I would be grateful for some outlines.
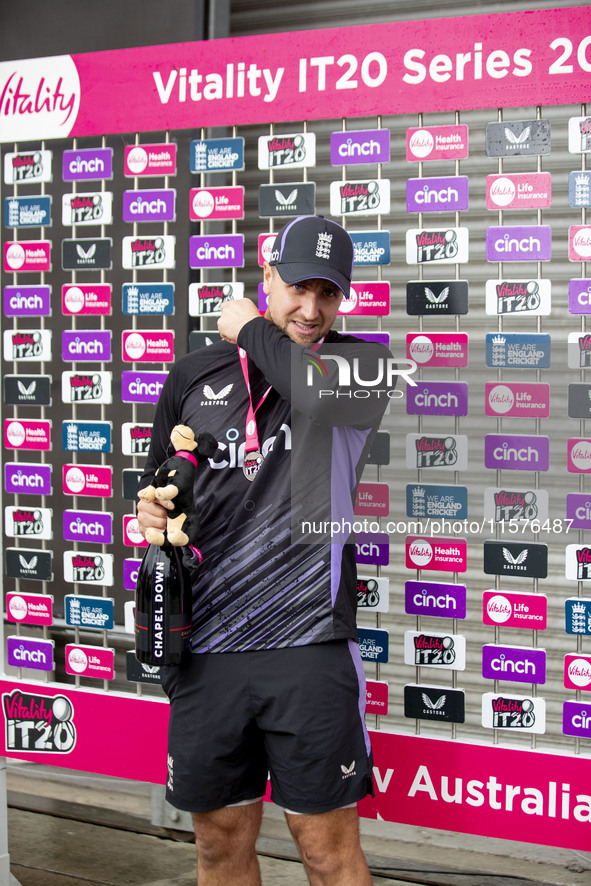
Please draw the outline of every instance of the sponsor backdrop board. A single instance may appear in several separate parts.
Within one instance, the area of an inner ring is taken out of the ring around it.
[[[5,610],[11,634],[2,708],[5,754],[73,768],[163,783],[166,716],[158,676],[133,665],[110,634],[127,628],[142,547],[132,504],[149,443],[155,404],[173,359],[217,341],[216,321],[224,300],[256,297],[261,265],[272,249],[274,231],[300,211],[336,215],[353,235],[356,264],[352,297],[341,303],[336,328],[385,338],[406,375],[398,378],[355,503],[358,615],[366,674],[375,679],[368,709],[374,745],[376,798],[361,805],[366,816],[588,850],[589,798],[585,792],[591,735],[585,700],[591,686],[590,607],[591,441],[583,420],[591,417],[591,349],[583,319],[591,310],[591,230],[580,210],[590,206],[591,119],[580,111],[588,96],[591,21],[587,8],[530,11],[510,13],[277,34],[261,53],[260,36],[1,63],[2,112],[4,459]],[[150,721],[154,741],[145,758],[131,759],[117,736]],[[512,808],[493,808],[487,781],[520,786]],[[47,99],[37,111],[9,96],[15,77],[31,95],[43,84]],[[62,651],[58,620],[94,632]],[[61,684],[40,682],[65,655],[68,675]],[[442,780],[462,783],[460,803],[445,801]],[[535,680],[529,672],[532,650],[560,650],[536,665]],[[30,740],[27,712],[51,727]],[[56,646],[35,644],[39,626],[51,627]],[[206,139],[209,126],[237,127],[230,137]],[[402,775],[393,763],[402,753],[410,764]],[[97,688],[72,691],[79,677]]]

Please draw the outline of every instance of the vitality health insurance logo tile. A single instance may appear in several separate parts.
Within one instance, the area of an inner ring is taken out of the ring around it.
[[[38,594],[23,594],[14,592],[6,594],[6,613],[8,621],[21,624],[29,624],[43,626],[50,626],[53,622],[53,596]]]
[[[162,189],[150,190],[145,189],[123,191],[123,198],[122,217],[124,222],[163,221],[174,221],[176,217],[176,191],[172,189]]]
[[[22,494],[51,495],[52,489],[51,483],[52,465],[36,463],[30,464],[22,462],[16,463],[6,462],[4,468],[4,487],[6,492],[12,494]]]
[[[64,284],[62,288],[62,315],[111,315],[111,284]]]
[[[331,132],[330,145],[331,150],[330,161],[333,166],[348,165],[368,163],[384,163],[390,161],[390,131],[386,129],[376,129],[372,130],[364,130]]]
[[[462,211],[468,209],[469,201],[469,181],[467,176],[450,176],[446,177],[428,177],[408,179],[406,185],[406,206],[407,212],[422,212]]]
[[[406,347],[407,357],[413,360],[419,365],[434,368],[465,368],[468,363],[468,335],[464,333],[406,333]]]
[[[49,272],[51,268],[51,240],[35,241],[30,240],[21,242],[12,241],[3,243],[4,261],[3,268],[5,272]]]
[[[47,451],[51,449],[51,421],[44,420],[4,419],[4,446],[9,449],[22,450],[43,450]]]
[[[485,439],[485,467],[492,469],[547,471],[549,467],[549,438],[542,436],[512,435],[502,434],[486,434]]]
[[[6,227],[19,228],[50,226],[52,222],[51,215],[51,196],[40,195],[27,197],[7,197],[4,201],[4,223]]]
[[[190,142],[190,172],[195,173],[214,171],[239,171],[244,169],[244,138],[199,139]]]
[[[169,176],[176,175],[176,165],[177,147],[175,143],[162,143],[158,144],[129,145],[125,147],[124,158],[124,177],[140,177]]]
[[[455,125],[424,127],[412,127],[406,130],[406,160],[411,161],[451,160],[466,159],[468,155],[468,125]]]
[[[107,180],[113,178],[113,148],[89,148],[85,149],[64,150],[62,156],[62,179],[66,181]]]
[[[576,690],[591,691],[591,655],[585,655],[576,653],[566,654],[564,661],[564,687]]]
[[[7,153],[4,160],[4,181],[6,185],[22,183],[26,184],[48,182],[52,182],[52,152],[46,150],[29,152]]]
[[[17,316],[21,317],[32,316],[49,316],[51,312],[51,287],[43,284],[32,285],[5,286],[3,292],[3,307],[5,316]]]
[[[174,358],[174,331],[156,330],[144,330],[140,331],[132,330],[124,330],[122,334],[122,358],[124,362],[172,362]]]
[[[547,626],[547,597],[541,594],[510,592],[502,590],[491,589],[483,592],[483,623],[490,625],[532,629],[533,630],[545,630]]]
[[[405,543],[405,566],[410,569],[420,569],[453,572],[465,572],[467,568],[467,543],[465,539],[453,537],[444,537],[430,538],[419,536],[407,536]]]

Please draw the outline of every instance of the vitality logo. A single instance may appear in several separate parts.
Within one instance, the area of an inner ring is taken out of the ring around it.
[[[6,727],[6,749],[17,751],[55,753],[69,753],[75,748],[77,736],[74,720],[74,708],[69,699],[62,695],[48,696],[40,693],[28,694],[15,689],[10,694],[6,693],[1,697]]]

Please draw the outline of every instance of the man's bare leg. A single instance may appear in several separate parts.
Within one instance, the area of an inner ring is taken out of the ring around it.
[[[251,804],[240,806],[231,806],[205,813],[193,813],[192,817],[196,840],[198,886],[261,886],[260,871],[255,849],[255,844],[260,828],[262,816],[262,800]]]
[[[371,886],[372,880],[361,847],[359,833],[357,806],[330,812],[311,815],[295,815],[286,813],[286,819],[304,865],[311,886]]]

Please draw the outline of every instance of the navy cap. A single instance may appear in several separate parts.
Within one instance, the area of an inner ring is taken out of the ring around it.
[[[330,280],[343,292],[345,297],[349,298],[353,265],[354,251],[351,237],[343,227],[330,219],[316,215],[308,215],[298,217],[281,228],[275,239],[269,264],[275,267],[284,282],[290,284],[316,278]]]

